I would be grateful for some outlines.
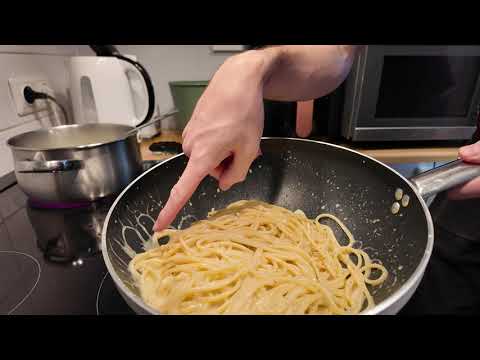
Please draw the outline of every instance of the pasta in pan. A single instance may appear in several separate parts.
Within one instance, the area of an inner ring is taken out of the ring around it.
[[[281,207],[258,201],[243,200],[231,204],[225,209],[211,212],[208,217],[183,230],[168,229],[154,235],[156,240],[168,235],[170,239],[168,243],[135,256],[129,264],[130,271],[145,303],[163,314],[357,314],[376,305],[367,285],[378,286],[386,280],[389,272],[380,264],[373,262],[365,251],[353,247],[354,239],[351,233],[339,219],[329,214],[320,215],[315,219],[310,219],[300,210],[293,212]],[[320,221],[325,218],[333,219],[341,228],[349,240],[347,245],[340,245],[331,228]]]

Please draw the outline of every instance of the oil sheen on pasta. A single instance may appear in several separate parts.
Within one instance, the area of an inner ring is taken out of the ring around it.
[[[135,256],[129,264],[130,271],[145,303],[163,314],[356,314],[375,305],[367,285],[378,286],[387,279],[387,270],[380,264],[372,262],[367,253],[353,247],[354,239],[351,233],[335,216],[328,214],[319,215],[316,219],[308,219],[302,211],[292,211],[263,202],[242,200],[231,204],[225,209],[211,212],[206,220],[202,220],[183,230],[167,230],[154,234],[155,240],[167,235],[171,238],[168,243]],[[337,222],[350,241],[346,246],[340,245],[330,227],[321,223],[323,218],[329,218]]]

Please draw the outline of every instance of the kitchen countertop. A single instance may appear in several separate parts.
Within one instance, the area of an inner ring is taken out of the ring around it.
[[[150,145],[156,142],[175,142],[182,143],[182,136],[180,131],[168,131],[164,130],[162,133],[152,138],[153,139],[143,140],[140,145],[140,148],[143,160],[149,161],[150,160],[163,160],[168,158],[174,155],[168,153],[156,154],[152,153],[149,149]]]
[[[394,164],[403,163],[412,163],[433,162],[452,161],[458,159],[458,147],[434,147],[430,148],[412,148],[394,149],[396,148],[388,149],[370,149],[352,148],[362,153],[385,163],[390,163]]]
[[[434,162],[452,161],[457,159],[458,151],[458,147],[428,147],[424,148],[414,147],[410,148],[372,149],[358,148],[348,144],[340,144],[340,145],[351,148],[385,163],[397,164],[402,163],[411,163]],[[154,154],[149,150],[149,146],[153,143],[171,141],[181,143],[182,141],[181,131],[173,131],[165,131],[153,138],[148,140],[144,140],[141,144],[141,152],[144,160],[162,160],[168,158],[174,155],[168,153]]]

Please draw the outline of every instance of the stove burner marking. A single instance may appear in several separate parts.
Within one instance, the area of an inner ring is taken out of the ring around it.
[[[99,305],[100,293],[105,280],[109,274],[108,270],[103,277],[101,281],[100,285],[97,292],[96,301],[96,310],[97,316],[100,316],[99,307]]]
[[[0,253],[7,254],[22,255],[27,257],[34,261],[37,267],[38,271],[37,279],[36,280],[33,286],[30,290],[19,303],[12,308],[7,314],[10,315],[20,307],[34,291],[40,279],[41,273],[41,267],[39,262],[37,259],[30,255],[22,252],[12,251],[0,251]]]

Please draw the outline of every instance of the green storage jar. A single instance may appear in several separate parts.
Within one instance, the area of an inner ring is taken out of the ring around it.
[[[179,113],[176,114],[176,119],[178,120],[179,128],[183,130],[189,120],[194,110],[197,102],[208,85],[209,81],[175,81],[169,83],[170,88],[174,104]]]

